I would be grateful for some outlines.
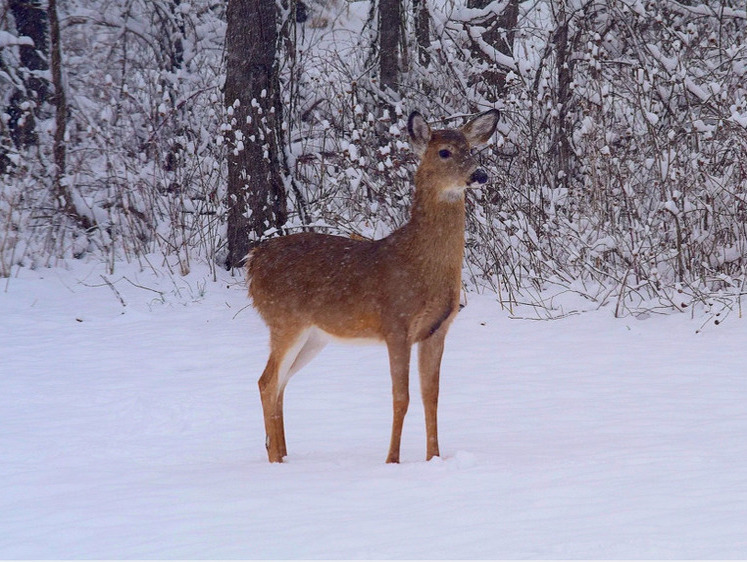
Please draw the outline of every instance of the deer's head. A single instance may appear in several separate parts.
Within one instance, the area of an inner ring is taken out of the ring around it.
[[[422,116],[417,112],[413,112],[408,119],[408,130],[415,153],[422,159],[416,175],[416,188],[421,184],[427,184],[428,189],[435,190],[439,198],[450,199],[461,196],[465,189],[476,184],[484,184],[488,178],[487,173],[479,167],[472,153],[472,149],[486,144],[495,131],[500,114],[494,109],[481,114],[458,129],[450,129],[432,130]]]

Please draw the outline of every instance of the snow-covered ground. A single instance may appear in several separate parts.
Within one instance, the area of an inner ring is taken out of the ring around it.
[[[267,464],[256,381],[265,364],[267,345],[265,328],[248,303],[241,281],[222,271],[219,282],[209,281],[203,269],[184,278],[126,266],[107,276],[99,266],[77,264],[74,268],[25,271],[0,287],[0,558],[588,558],[746,558],[747,549],[747,321],[735,317],[695,334],[703,321],[678,316],[615,320],[607,309],[554,321],[511,320],[490,295],[472,295],[450,331],[443,363],[440,413],[441,458],[425,463],[425,437],[415,372],[412,377],[413,399],[404,430],[401,465],[384,465],[392,414],[385,348],[330,346],[291,381],[286,396],[287,464]]]

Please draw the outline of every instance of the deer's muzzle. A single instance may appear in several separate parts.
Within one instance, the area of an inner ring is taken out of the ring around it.
[[[481,169],[476,169],[470,177],[469,182],[471,184],[477,183],[481,184],[485,184],[488,180],[488,176],[486,172]]]

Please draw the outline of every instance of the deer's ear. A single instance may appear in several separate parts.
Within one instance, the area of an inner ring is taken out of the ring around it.
[[[500,115],[500,111],[492,109],[479,115],[464,125],[461,129],[471,147],[479,146],[488,142],[490,138],[495,132]]]
[[[431,129],[424,119],[421,114],[415,111],[410,114],[408,121],[408,130],[410,137],[412,146],[414,151],[418,157],[422,157],[431,138]]]

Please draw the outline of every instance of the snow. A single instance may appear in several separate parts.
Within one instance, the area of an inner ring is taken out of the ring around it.
[[[658,46],[654,44],[650,43],[646,45],[646,48],[652,55],[670,74],[674,73],[677,69],[679,61],[676,57],[668,57],[663,54]]]
[[[496,65],[513,70],[517,70],[516,62],[513,57],[506,55],[491,45],[482,38],[486,30],[484,27],[474,26],[475,27],[469,26],[468,30],[470,38],[490,60],[494,61]]]
[[[442,370],[440,437],[442,457],[426,463],[424,428],[414,372],[412,402],[404,429],[401,466],[385,465],[391,414],[389,377],[384,347],[331,345],[290,382],[285,401],[288,463],[267,464],[257,381],[266,361],[267,331],[248,303],[241,280],[219,270],[217,283],[199,266],[185,279],[160,270],[118,264],[114,275],[95,265],[76,263],[68,269],[23,270],[0,286],[0,558],[744,558],[747,553],[747,379],[743,374],[747,324],[734,314],[696,334],[704,319],[679,315],[615,319],[608,308],[552,321],[512,320],[491,295],[471,295],[448,335]]]
[[[18,45],[33,46],[34,44],[33,40],[27,36],[17,36],[9,32],[4,30],[0,30],[0,48],[6,48],[12,46]]]
[[[743,113],[740,113],[734,110],[731,115],[730,120],[735,122],[742,126],[742,127],[747,128],[747,112]]]

